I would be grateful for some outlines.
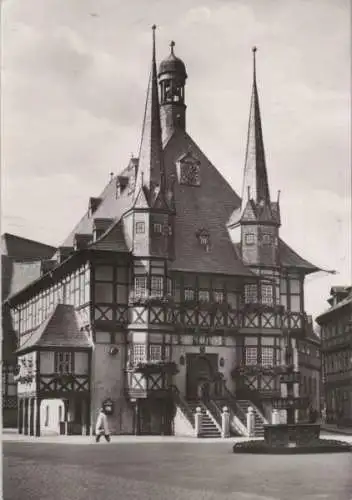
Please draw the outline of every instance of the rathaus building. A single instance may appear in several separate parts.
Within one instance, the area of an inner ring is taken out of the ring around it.
[[[238,195],[187,132],[185,91],[187,76],[185,64],[175,55],[173,42],[170,53],[157,67],[155,55],[155,33],[153,29],[152,60],[138,157],[132,157],[118,175],[112,177],[102,192],[87,200],[87,209],[65,240],[46,263],[41,276],[6,300],[17,337],[18,432],[37,435],[54,428],[63,433],[92,434],[99,407],[106,406],[111,433],[162,434],[190,434],[194,431],[196,407],[204,414],[202,435],[217,435],[220,431],[222,407],[228,407],[232,429],[246,435],[245,415],[250,405],[255,409],[257,425],[270,419],[273,400],[281,396],[280,371],[287,342],[292,346],[294,364],[298,363],[298,344],[306,335],[307,318],[304,306],[304,278],[319,269],[302,258],[280,238],[280,199],[271,192],[265,155],[256,76],[255,55],[247,141],[243,172],[242,199]]]

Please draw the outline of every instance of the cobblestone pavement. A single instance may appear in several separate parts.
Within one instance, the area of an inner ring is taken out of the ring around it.
[[[3,445],[4,500],[160,500],[216,500],[352,500],[352,453],[334,454],[279,456],[237,455],[232,454],[233,439],[214,442],[185,442],[176,438],[172,440],[161,438],[147,439],[130,437],[129,441],[116,436],[112,443],[92,443],[91,438],[80,438],[83,446],[67,441],[48,442],[31,440],[24,441],[8,440],[8,435]]]

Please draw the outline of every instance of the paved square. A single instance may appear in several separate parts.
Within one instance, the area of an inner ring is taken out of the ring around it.
[[[117,439],[110,443],[63,444],[36,442],[4,442],[4,500],[11,500],[150,500],[177,500],[182,499],[223,500],[227,499],[242,500],[302,500],[352,500],[352,454],[274,456],[234,455],[231,451],[233,440],[207,443],[201,442],[124,442]]]

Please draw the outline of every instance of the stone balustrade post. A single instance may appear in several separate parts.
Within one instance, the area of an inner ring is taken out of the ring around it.
[[[202,412],[200,407],[198,407],[196,408],[195,419],[195,437],[199,437],[201,435],[202,421]]]
[[[250,437],[254,436],[255,426],[255,417],[253,408],[250,406],[249,405],[247,412],[247,428],[249,436]]]
[[[273,409],[272,414],[272,424],[275,425],[280,424],[280,415],[277,409]]]
[[[226,438],[229,437],[230,433],[230,416],[228,408],[225,406],[223,407],[222,416],[222,425],[221,434],[222,438]]]

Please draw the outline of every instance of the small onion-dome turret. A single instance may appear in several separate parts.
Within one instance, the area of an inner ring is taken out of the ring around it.
[[[158,75],[159,77],[167,73],[172,74],[181,78],[185,80],[187,76],[185,65],[183,61],[179,58],[175,56],[174,51],[175,42],[172,41],[170,44],[171,50],[170,55],[160,63]]]

